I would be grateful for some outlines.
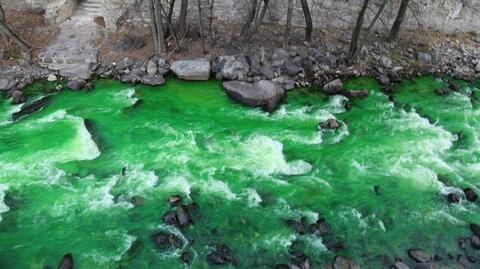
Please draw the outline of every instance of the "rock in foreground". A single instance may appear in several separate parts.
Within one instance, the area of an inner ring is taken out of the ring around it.
[[[73,256],[70,254],[66,254],[60,264],[59,263],[58,269],[73,269]]]
[[[284,101],[286,96],[284,90],[281,86],[274,83],[274,82],[263,80],[257,82],[254,84],[238,81],[231,81],[223,83],[223,87],[228,96],[235,101],[247,106],[254,107],[260,107],[264,110],[268,112],[272,112]]]
[[[186,80],[196,80],[194,81],[203,80],[208,80],[210,77],[211,69],[210,62],[205,59],[199,59],[195,60],[185,60],[177,61],[171,64],[170,70],[176,74],[178,78]]]

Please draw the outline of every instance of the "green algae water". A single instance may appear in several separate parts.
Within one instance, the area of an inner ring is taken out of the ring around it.
[[[440,80],[428,77],[399,83],[392,99],[382,93],[375,80],[360,78],[346,82],[347,89],[369,89],[369,98],[351,101],[351,110],[345,110],[346,97],[326,96],[316,90],[300,90],[290,93],[287,102],[272,114],[234,104],[224,95],[219,82],[187,82],[171,79],[162,87],[132,86],[113,81],[95,81],[95,91],[52,93],[48,107],[13,123],[10,118],[20,107],[0,102],[0,269],[31,269],[56,268],[65,253],[72,253],[76,268],[98,269],[117,268],[212,268],[205,258],[217,243],[225,243],[239,260],[238,268],[272,268],[279,263],[290,263],[293,251],[301,251],[311,259],[312,268],[323,268],[338,255],[347,256],[365,268],[385,268],[378,257],[401,258],[412,266],[407,249],[419,248],[442,257],[445,268],[451,268],[456,260],[447,258],[462,253],[458,246],[458,238],[470,235],[468,223],[480,223],[480,211],[477,204],[463,200],[457,204],[448,204],[444,195],[468,187],[478,190],[480,186],[480,113],[476,97],[479,90],[475,85],[459,82],[461,90],[444,97],[434,95],[435,90],[447,86]],[[196,202],[198,210],[190,215],[194,223],[181,229],[165,225],[161,217],[171,209],[167,199],[173,195],[182,195],[184,203]],[[332,231],[321,238],[307,233],[300,235],[287,224],[287,220],[303,219],[310,224],[323,217]],[[162,231],[175,234],[182,242],[178,249],[157,249],[151,235]],[[317,124],[330,118],[339,119],[340,129],[333,131],[318,130]],[[187,266],[179,258],[182,252],[193,252],[193,263]],[[330,247],[342,243],[344,247],[335,251]]]

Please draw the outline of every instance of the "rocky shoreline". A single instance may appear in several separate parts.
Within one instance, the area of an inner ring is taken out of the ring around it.
[[[251,84],[266,80],[281,86],[286,93],[296,88],[307,87],[323,88],[327,84],[337,79],[343,80],[355,77],[364,76],[375,77],[383,86],[389,86],[406,78],[430,75],[472,81],[480,80],[480,37],[476,36],[470,45],[462,44],[456,48],[444,44],[430,49],[429,53],[408,47],[397,48],[392,44],[384,42],[377,42],[365,47],[356,64],[348,65],[346,61],[346,50],[341,48],[329,48],[328,44],[319,48],[312,47],[307,44],[300,46],[292,46],[288,49],[278,48],[253,48],[245,51],[233,45],[226,45],[220,55],[212,53],[200,59],[176,61],[155,55],[149,59],[141,60],[126,57],[117,62],[100,61],[89,69],[90,79],[102,78],[119,80],[125,83],[140,83],[157,87],[165,82],[165,76],[171,73],[184,80],[207,80],[212,78],[222,81],[241,81]],[[35,62],[20,60],[13,65],[0,68],[0,90],[4,92],[7,98],[13,97],[13,103],[21,103],[26,100],[21,93],[23,88],[37,80],[47,79],[52,82],[60,78],[59,73],[48,69]],[[87,81],[79,80],[74,90],[79,90],[78,85],[86,85]],[[66,77],[65,80],[78,80],[74,77]],[[76,77],[85,77],[84,74],[76,74]]]

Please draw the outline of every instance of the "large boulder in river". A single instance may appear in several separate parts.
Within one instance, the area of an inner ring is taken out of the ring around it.
[[[325,93],[330,94],[337,94],[343,91],[344,86],[342,81],[339,79],[337,79],[325,84],[323,88]]]
[[[222,56],[218,57],[217,69],[223,78],[230,80],[244,80],[247,76],[247,75],[250,70],[250,66],[243,54],[237,55],[230,55]]]
[[[261,80],[253,84],[245,82],[237,81],[231,81],[223,83],[223,87],[228,96],[232,99],[238,102],[247,106],[254,107],[260,107],[267,112],[271,112],[275,110],[284,100],[286,95],[284,89],[279,85],[273,82],[265,80]]]
[[[152,76],[148,75],[142,78],[141,83],[146,85],[153,86],[159,86],[164,84],[165,83],[165,79],[160,75],[156,75]]]
[[[209,61],[205,59],[198,59],[194,60],[183,60],[177,61],[172,63],[170,67],[171,71],[175,73],[178,78],[186,80],[208,80],[210,77],[211,67]]]
[[[465,189],[464,190],[465,196],[468,201],[472,202],[476,202],[478,198],[478,196],[476,192],[472,189],[471,188],[467,188]]]
[[[83,89],[87,83],[85,80],[71,80],[67,83],[67,87],[72,90],[74,91],[78,91]]]

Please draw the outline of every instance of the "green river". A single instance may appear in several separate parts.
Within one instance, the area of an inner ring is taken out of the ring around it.
[[[0,100],[0,269],[33,269],[56,268],[66,253],[72,253],[76,269],[153,268],[212,268],[206,258],[216,243],[226,244],[238,259],[238,268],[272,268],[278,263],[290,263],[292,251],[303,251],[311,260],[313,268],[322,268],[338,255],[349,257],[364,268],[383,268],[378,256],[401,257],[407,264],[414,265],[406,252],[412,247],[445,257],[440,263],[449,268],[456,261],[447,258],[447,254],[462,254],[457,242],[460,237],[470,236],[469,223],[480,223],[480,211],[477,205],[463,199],[457,204],[448,204],[446,194],[469,187],[477,191],[480,187],[480,110],[475,95],[480,93],[480,86],[457,81],[461,89],[445,97],[435,95],[434,90],[447,86],[440,79],[425,77],[399,83],[392,102],[374,79],[362,78],[346,81],[347,89],[369,89],[369,98],[352,100],[350,111],[343,108],[347,98],[340,96],[326,96],[317,90],[299,90],[289,93],[287,101],[273,115],[232,103],[222,91],[220,81],[187,82],[170,78],[165,85],[158,87],[125,84],[107,80],[95,81],[95,90],[78,92],[66,91],[52,95],[47,108],[14,122],[10,120],[12,114],[21,108]],[[195,202],[199,208],[190,214],[193,223],[181,229],[163,224],[162,216],[173,208],[167,203],[171,195],[182,195],[184,204]],[[323,217],[332,231],[327,235],[297,234],[286,221],[303,219],[310,224]],[[160,249],[153,244],[152,235],[162,231],[175,234],[181,241],[180,248]],[[337,131],[318,130],[318,123],[334,117],[342,124]],[[55,87],[45,82],[39,82],[27,89],[32,94],[31,101],[40,98],[42,88]],[[178,258],[184,252],[191,252],[194,258],[188,267]],[[343,242],[344,248],[333,252],[327,246]]]

